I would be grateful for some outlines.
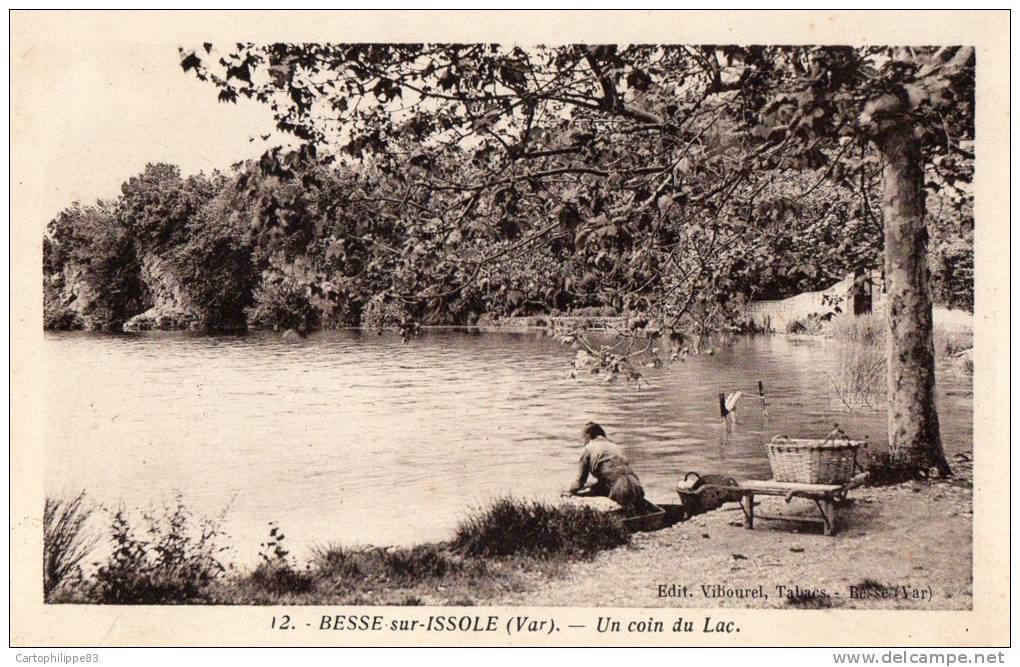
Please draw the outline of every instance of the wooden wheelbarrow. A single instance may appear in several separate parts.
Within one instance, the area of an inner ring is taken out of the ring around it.
[[[869,477],[869,472],[861,472],[844,484],[809,484],[763,480],[747,480],[739,482],[729,479],[721,483],[706,482],[699,476],[688,476],[679,483],[677,491],[685,507],[699,507],[703,497],[713,493],[717,498],[721,493],[726,499],[739,500],[743,514],[743,526],[747,529],[753,529],[755,517],[754,502],[755,495],[783,496],[788,503],[794,498],[804,498],[814,502],[820,513],[820,517],[800,517],[757,514],[758,519],[779,520],[822,525],[824,534],[830,536],[835,535],[838,529],[837,504],[845,500],[848,491],[864,483]]]

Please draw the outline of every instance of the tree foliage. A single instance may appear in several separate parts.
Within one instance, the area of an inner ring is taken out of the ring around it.
[[[722,306],[764,282],[775,295],[874,266],[881,248],[881,218],[873,202],[881,164],[874,142],[888,122],[909,118],[923,147],[931,187],[953,192],[960,207],[969,199],[973,134],[973,51],[965,48],[801,47],[689,45],[573,45],[527,48],[489,44],[237,44],[220,51],[210,44],[181,52],[183,69],[217,86],[222,102],[245,97],[271,105],[279,128],[305,142],[296,153],[266,152],[260,168],[282,180],[307,178],[301,164],[339,162],[358,165],[380,183],[372,215],[388,217],[418,241],[406,246],[389,293],[420,312],[439,311],[486,288],[492,265],[502,259],[548,253],[570,263],[578,276],[560,276],[543,286],[551,298],[591,299],[652,322],[654,331],[690,329],[696,312],[719,310],[721,326],[735,314]],[[291,207],[284,200],[258,221],[268,229],[285,224]],[[508,301],[520,292],[507,288]]]
[[[463,324],[476,322],[480,316],[501,317],[597,310],[602,314],[621,314],[624,303],[631,303],[635,321],[648,320],[657,298],[652,259],[641,270],[622,260],[612,238],[592,252],[581,252],[567,234],[524,245],[521,238],[507,239],[497,230],[471,238],[459,229],[448,232],[438,222],[394,215],[388,208],[393,193],[390,179],[345,165],[300,167],[308,172],[287,180],[264,175],[257,164],[240,164],[230,173],[181,177],[169,165],[152,165],[125,184],[126,197],[88,207],[75,204],[51,221],[43,246],[47,323],[52,329],[118,325],[153,305],[140,260],[155,255],[183,291],[200,322],[208,328],[235,328],[248,323],[301,331],[325,327],[358,325],[395,327],[410,321]],[[706,290],[689,309],[692,322],[715,306],[728,316],[739,313],[738,304],[750,298],[770,298],[830,285],[856,266],[873,267],[881,249],[874,210],[866,216],[847,215],[847,209],[862,203],[836,203],[847,193],[827,182],[797,201],[782,193],[794,186],[777,184],[775,200],[748,215],[741,238],[718,250],[712,260],[716,270],[701,281]],[[674,235],[676,248],[694,249],[694,255],[673,252],[672,271],[690,270],[701,262],[696,250],[711,246],[711,231],[679,218],[662,232]],[[430,290],[439,279],[447,286],[436,299],[416,298],[416,292]],[[179,211],[169,224],[150,211]],[[818,174],[805,171],[798,181],[809,186]],[[265,209],[274,209],[274,225],[262,224]],[[490,257],[480,266],[460,258],[473,256]],[[946,226],[946,238],[966,243],[954,235],[955,224]],[[684,288],[682,274],[666,278]]]

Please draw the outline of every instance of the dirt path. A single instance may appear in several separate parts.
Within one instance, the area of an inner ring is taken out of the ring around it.
[[[650,607],[748,607],[970,609],[972,602],[972,497],[970,463],[956,461],[957,477],[954,481],[852,490],[850,504],[841,508],[842,531],[832,538],[788,522],[758,521],[752,532],[741,527],[741,511],[733,504],[654,533],[636,534],[632,546],[603,553],[591,561],[571,565],[563,578],[539,582],[523,591],[481,603],[550,606],[584,605]],[[758,510],[767,514],[813,514],[814,506],[801,499],[787,504],[778,497],[762,497]]]

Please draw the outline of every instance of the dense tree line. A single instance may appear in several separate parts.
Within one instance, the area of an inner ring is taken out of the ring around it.
[[[610,261],[611,253],[635,250],[639,223],[632,226],[578,225],[579,231],[519,249],[523,228],[542,223],[536,210],[523,210],[494,229],[468,218],[457,228],[448,228],[439,220],[403,220],[389,212],[396,186],[370,167],[315,165],[293,180],[264,176],[255,164],[238,165],[230,172],[185,177],[173,166],[155,163],[123,184],[121,197],[89,206],[73,204],[50,222],[44,242],[45,315],[48,328],[115,328],[152,307],[158,280],[173,282],[187,306],[186,319],[167,322],[164,326],[233,329],[250,325],[306,330],[322,327],[399,324],[403,320],[464,324],[483,316],[588,312],[623,314],[652,295],[633,288],[634,274]],[[880,266],[881,211],[858,193],[824,182],[806,197],[797,193],[814,185],[821,172],[798,172],[791,181],[760,193],[760,204],[744,212],[742,233],[716,252],[698,295],[706,302],[786,297],[799,291],[823,288],[854,270],[866,271]],[[971,307],[973,296],[973,222],[969,214],[932,196],[932,276],[937,301],[955,307]],[[471,265],[447,265],[448,293],[432,304],[401,297],[428,286],[440,256],[453,246],[466,258],[495,256],[473,277]],[[659,232],[679,239],[682,232],[695,252],[706,245],[698,221],[673,211]],[[159,258],[161,275],[142,275],[145,257]],[[258,224],[260,214],[277,207],[278,224],[268,227]],[[740,309],[726,312],[734,325],[740,325]]]

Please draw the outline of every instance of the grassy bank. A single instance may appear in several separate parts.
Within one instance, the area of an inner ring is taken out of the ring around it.
[[[441,604],[466,605],[522,590],[535,582],[555,577],[572,562],[592,558],[596,553],[627,544],[630,536],[618,519],[590,507],[548,504],[505,497],[467,517],[458,527],[451,541],[409,547],[348,547],[336,544],[318,546],[307,563],[298,563],[286,549],[284,533],[274,525],[261,549],[259,566],[243,570],[219,559],[225,550],[217,520],[195,520],[181,501],[158,512],[145,513],[136,523],[123,510],[114,512],[109,526],[110,554],[90,571],[82,565],[102,536],[87,527],[96,509],[82,494],[71,501],[50,499],[44,524],[46,601],[57,603],[138,604]],[[49,512],[51,505],[61,511]]]
[[[757,521],[754,532],[742,528],[739,508],[733,503],[656,532],[627,535],[616,520],[590,508],[505,499],[465,520],[451,541],[406,548],[352,548],[332,544],[317,548],[308,562],[299,566],[286,551],[283,536],[277,528],[264,545],[262,563],[249,570],[213,567],[201,554],[216,553],[189,522],[156,520],[168,530],[143,550],[122,544],[136,558],[130,570],[109,567],[123,556],[111,555],[95,573],[72,573],[47,591],[48,602],[211,604],[452,605],[605,606],[970,609],[972,594],[971,561],[972,538],[971,467],[969,455],[957,454],[954,478],[857,489],[840,508],[840,532],[832,538],[784,521]],[[808,501],[760,498],[759,514],[803,517],[817,512]],[[688,586],[689,594],[682,597],[660,594],[660,585]],[[931,591],[931,600],[887,594],[901,589],[908,592]],[[60,544],[87,544],[88,534],[64,536]],[[760,590],[768,597],[746,597],[742,592]],[[47,558],[63,556],[47,547]],[[47,546],[53,537],[51,524],[47,529]],[[718,598],[718,585],[728,593]],[[83,524],[63,521],[61,527]],[[110,597],[118,589],[123,597]]]

